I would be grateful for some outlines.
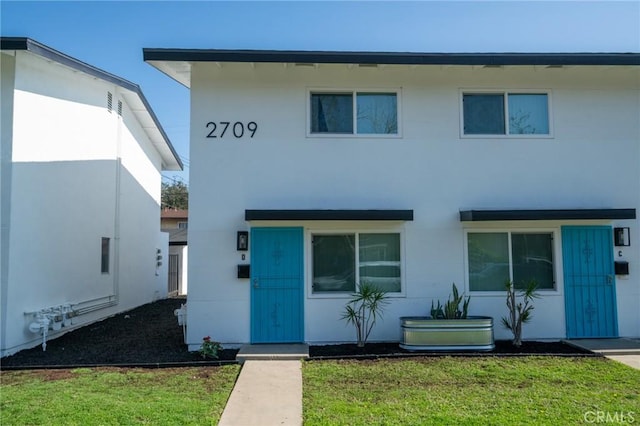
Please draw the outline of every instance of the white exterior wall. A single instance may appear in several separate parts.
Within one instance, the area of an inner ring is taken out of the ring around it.
[[[15,72],[15,57],[8,55],[2,55],[0,62],[0,107],[0,347],[5,348],[5,334],[3,324],[7,324],[7,298],[9,263],[9,255],[11,204],[12,145],[13,131],[13,100]]]
[[[631,275],[616,280],[619,335],[640,336],[640,253],[638,220],[620,221],[462,223],[459,219],[459,209],[531,209],[640,208],[640,99],[637,69],[622,67],[572,67],[561,69],[538,67],[508,67],[500,70],[472,67],[384,66],[376,69],[342,65],[320,65],[316,68],[277,64],[226,64],[196,63],[192,65],[190,213],[189,223],[190,271],[188,343],[195,349],[206,335],[225,343],[241,343],[250,341],[250,281],[236,279],[236,265],[244,262],[235,248],[236,231],[256,226],[302,226],[305,230],[305,340],[309,342],[355,341],[355,331],[339,319],[349,296],[318,296],[312,294],[309,264],[311,231],[318,230],[394,229],[402,231],[403,255],[403,294],[393,299],[371,340],[399,340],[399,316],[427,315],[432,300],[446,300],[453,282],[467,291],[465,229],[541,229],[555,231],[556,290],[543,292],[543,298],[536,301],[533,321],[524,327],[524,338],[566,338],[560,225],[597,224],[631,227],[631,245],[614,258],[629,261]],[[532,138],[461,138],[461,91],[465,89],[547,89],[550,94],[552,137]],[[309,89],[378,89],[399,90],[399,137],[309,137],[307,113]],[[414,209],[414,220],[406,223],[308,222],[246,223],[244,209]],[[510,337],[498,321],[507,312],[503,295],[472,295],[470,314],[494,316],[496,339]],[[206,138],[208,121],[257,122],[258,128],[254,138]]]
[[[160,232],[161,173],[162,162],[160,155],[154,148],[128,106],[123,104],[123,119],[119,121],[120,156],[122,164],[120,183],[120,247],[121,251],[120,262],[120,303],[127,304],[130,308],[167,296],[168,246],[168,234]],[[156,268],[156,252],[161,249],[161,268]]]
[[[166,296],[166,265],[156,268],[156,249],[160,248],[166,258],[168,247],[167,236],[160,233],[159,207],[161,159],[138,122],[134,118],[119,87],[23,51],[17,51],[16,57],[13,124],[10,223],[7,268],[2,290],[3,326],[2,357],[42,342],[41,335],[30,333],[27,325],[35,319],[25,313],[69,303],[75,307],[92,311],[73,318],[73,325],[58,332],[48,331],[52,338],[74,327],[98,320]],[[109,274],[101,274],[101,237],[111,238]],[[107,92],[113,93],[113,112],[107,112]],[[123,100],[123,117],[119,117],[117,111],[118,100]]]

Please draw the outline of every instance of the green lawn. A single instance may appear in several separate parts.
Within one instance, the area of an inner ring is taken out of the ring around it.
[[[604,423],[640,424],[640,371],[602,358],[508,357],[477,357],[463,358],[439,357],[366,361],[311,361],[303,363],[305,425],[505,425],[509,424],[562,425]],[[238,374],[239,365],[223,367],[145,370],[91,369],[2,372],[0,376],[0,425],[99,425],[134,424],[167,425],[216,425]]]
[[[0,376],[0,422],[3,426],[14,425],[111,425],[134,424],[165,425],[216,425],[239,373],[239,365],[221,367],[142,370],[106,369],[3,371]]]
[[[304,397],[303,401],[305,425],[516,425],[563,425],[595,423],[597,419],[624,420],[620,424],[640,423],[640,371],[603,358],[517,357],[494,357],[463,358],[440,357],[367,361],[312,361],[303,363]]]

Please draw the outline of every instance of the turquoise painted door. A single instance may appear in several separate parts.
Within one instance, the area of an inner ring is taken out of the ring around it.
[[[567,226],[562,228],[562,244],[564,275],[567,338],[576,338],[614,337],[618,336],[612,233],[611,227],[601,226],[587,226],[581,227]]]
[[[251,343],[281,343],[303,342],[303,228],[251,228]]]

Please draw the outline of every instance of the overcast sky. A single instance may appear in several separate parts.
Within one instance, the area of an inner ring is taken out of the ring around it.
[[[26,36],[85,62],[139,84],[186,166],[189,162],[188,140],[189,112],[188,90],[142,61],[142,47],[150,47],[309,50],[347,50],[437,52],[640,52],[640,1],[413,1],[366,1],[230,2],[204,1],[181,2],[167,1],[95,1],[41,2],[0,0],[0,31],[3,36]],[[188,180],[187,173],[165,172],[165,176]]]

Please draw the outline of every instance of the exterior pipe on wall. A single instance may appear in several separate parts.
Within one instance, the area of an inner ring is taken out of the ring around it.
[[[72,317],[78,314],[72,310],[70,303],[56,307],[48,308],[35,313],[25,313],[37,316],[36,317],[36,321],[30,323],[28,329],[33,333],[42,333],[42,345],[43,351],[46,351],[46,345],[49,328],[55,331],[60,331],[64,325],[64,327],[68,327],[72,325]]]
[[[29,330],[34,333],[42,333],[42,345],[43,351],[46,351],[46,344],[47,332],[50,324],[50,320],[45,315],[39,314],[36,322],[32,322],[29,326]]]
[[[181,308],[174,310],[174,314],[177,318],[178,324],[180,327],[182,325],[184,342],[187,343],[186,340],[187,315],[187,304],[181,304]]]
[[[117,124],[116,129],[116,155],[115,194],[114,225],[114,261],[113,284],[114,304],[119,304],[119,273],[120,219],[121,221],[120,212],[121,176],[122,160],[121,156],[122,144],[122,114],[116,114],[116,120]],[[118,98],[121,96],[117,86],[113,88]]]
[[[25,312],[25,315],[31,315],[35,316],[35,321],[31,322],[28,326],[29,331],[33,333],[42,333],[42,345],[43,351],[46,351],[46,346],[47,338],[50,329],[53,331],[60,331],[63,327],[68,328],[72,326],[73,322],[72,318],[105,308],[111,307],[116,305],[117,301],[114,300],[81,308],[74,308],[74,306],[78,306],[93,302],[107,298],[110,299],[115,296],[109,296],[101,298],[79,303],[74,305],[69,303],[32,312]]]

